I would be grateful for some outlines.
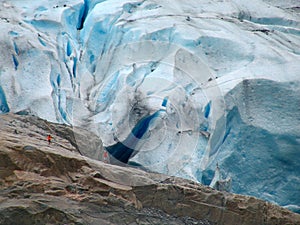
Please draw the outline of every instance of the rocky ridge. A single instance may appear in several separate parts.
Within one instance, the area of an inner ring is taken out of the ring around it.
[[[280,207],[253,197],[220,192],[205,186],[183,179],[147,172],[135,168],[112,165],[86,157],[101,156],[103,150],[101,142],[96,136],[80,128],[75,129],[65,125],[50,123],[33,116],[25,115],[6,114],[0,116],[0,224],[85,224],[219,224],[242,225],[263,224],[267,225],[280,224],[300,224],[300,216]],[[53,136],[53,142],[49,145],[46,140],[48,132]]]

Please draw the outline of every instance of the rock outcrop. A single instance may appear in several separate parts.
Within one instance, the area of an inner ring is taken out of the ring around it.
[[[36,117],[9,114],[0,116],[0,224],[6,225],[15,224],[98,224],[200,224],[245,225],[262,224],[266,225],[283,224],[300,224],[300,216],[280,207],[253,197],[237,195],[224,192],[220,192],[210,188],[184,179],[146,172],[136,168],[111,165],[82,155],[81,149],[89,156],[101,153],[102,149],[101,141],[89,132],[79,128],[75,130],[65,125],[49,123]],[[54,138],[51,144],[47,143],[46,137],[49,131]],[[80,141],[80,149],[76,143]]]

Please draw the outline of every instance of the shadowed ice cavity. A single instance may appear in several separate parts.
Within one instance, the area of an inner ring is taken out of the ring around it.
[[[0,113],[6,113],[10,111],[8,106],[4,91],[3,90],[1,86],[0,87]]]
[[[138,151],[136,148],[137,145],[142,138],[149,129],[150,124],[163,113],[165,112],[165,109],[159,109],[154,113],[150,115],[144,117],[140,120],[138,122],[135,126],[131,131],[131,132],[123,142],[118,142],[115,144],[111,146],[106,147],[106,149],[109,153],[112,156],[119,161],[123,163],[128,163],[129,159],[133,157]],[[162,107],[166,107],[167,102],[167,98],[165,98],[162,103]]]

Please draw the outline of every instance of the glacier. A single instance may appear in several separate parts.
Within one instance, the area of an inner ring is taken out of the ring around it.
[[[300,162],[300,97],[300,15],[298,0],[279,1],[263,0],[245,1],[192,0],[187,3],[177,0],[167,1],[149,0],[72,0],[37,1],[15,0],[0,2],[1,51],[0,72],[0,113],[15,112],[29,113],[48,120],[87,128],[97,134],[107,149],[120,148],[133,150],[123,160],[141,165],[149,170],[190,179],[209,185],[212,181],[217,163],[223,175],[232,177],[232,192],[251,195],[279,204],[300,213]],[[144,127],[140,125],[143,121],[148,121]]]

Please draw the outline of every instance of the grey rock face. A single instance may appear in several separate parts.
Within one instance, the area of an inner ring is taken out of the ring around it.
[[[0,224],[6,225],[15,224],[101,224],[201,224],[205,225],[216,224],[267,224],[300,224],[300,216],[280,207],[249,196],[244,196],[221,192],[187,180],[147,172],[131,167],[122,167],[108,164],[83,156],[79,153],[71,133],[72,128],[66,126],[47,122],[31,116],[21,116],[9,114],[0,116]],[[54,141],[49,145],[46,139],[47,132],[46,125],[56,132],[52,133]],[[85,137],[89,132],[81,129],[77,129],[78,135]]]

